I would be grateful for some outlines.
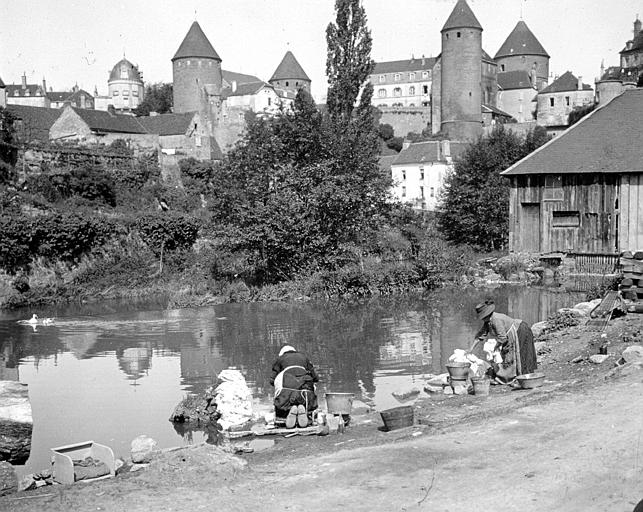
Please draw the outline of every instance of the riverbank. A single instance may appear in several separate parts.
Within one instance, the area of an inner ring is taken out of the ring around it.
[[[475,510],[502,505],[504,510],[631,510],[638,499],[643,464],[636,458],[643,417],[640,408],[633,406],[641,397],[643,370],[630,365],[614,371],[614,365],[626,347],[643,344],[641,315],[631,315],[611,321],[604,332],[591,332],[578,325],[542,337],[540,369],[547,377],[544,387],[529,391],[494,386],[489,397],[423,394],[416,404],[417,426],[387,433],[379,430],[382,421],[376,412],[356,417],[343,436],[278,438],[273,449],[239,456],[246,463],[220,464],[223,455],[216,456],[216,447],[186,449],[184,460],[174,458],[140,473],[128,473],[113,479],[91,483],[49,487],[0,499],[0,509],[23,510],[159,510],[212,508],[213,504],[223,510],[284,510],[298,508],[298,496],[307,493],[302,505],[311,510],[327,510],[330,505],[356,510],[408,510],[411,506],[436,510],[454,509],[466,505]],[[598,353],[601,346],[606,346],[608,359],[600,364],[591,363],[588,357]],[[515,489],[515,495],[507,495],[507,488]]]

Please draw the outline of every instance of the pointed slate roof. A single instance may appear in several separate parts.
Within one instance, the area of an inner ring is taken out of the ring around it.
[[[172,61],[176,60],[180,58],[195,57],[209,58],[221,61],[222,60],[214,49],[198,23],[195,21],[191,26],[183,41],[172,59]]]
[[[539,55],[549,57],[542,45],[528,27],[524,21],[520,20],[509,35],[498,51],[495,56],[496,59],[503,57],[518,55]]]
[[[441,32],[456,28],[475,28],[483,30],[476,17],[465,0],[458,0],[454,8],[442,29]]]
[[[307,81],[311,81],[305,72],[294,56],[291,51],[287,51],[281,62],[275,71],[270,81],[286,79],[298,79]]]

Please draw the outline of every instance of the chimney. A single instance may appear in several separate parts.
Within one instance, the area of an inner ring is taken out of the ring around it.
[[[411,55],[410,63],[414,63],[414,54]]]
[[[583,90],[583,87],[582,76],[579,76],[578,79],[578,91]]]
[[[426,62],[425,60],[425,56],[423,53],[422,58],[422,66],[425,66]]]
[[[634,23],[633,35],[633,39],[637,39],[636,38],[639,34],[641,31],[641,22],[638,17],[638,13],[637,16],[637,17]]]
[[[47,92],[47,90],[46,81],[44,77],[43,76],[42,84],[42,88],[45,93]]]
[[[26,89],[27,84],[26,80],[26,72],[23,72],[22,79],[22,89]]]

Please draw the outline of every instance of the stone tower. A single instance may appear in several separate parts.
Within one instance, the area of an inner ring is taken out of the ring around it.
[[[497,52],[494,58],[499,67],[498,72],[504,72],[522,70],[534,75],[532,81],[532,85],[540,90],[547,85],[549,74],[549,56],[541,44],[528,27],[524,21],[520,20]]]
[[[475,140],[482,132],[481,99],[482,27],[465,0],[458,0],[453,10],[441,31],[442,36],[441,69],[441,130],[452,140]]]
[[[221,59],[203,32],[199,24],[194,21],[172,60],[173,66],[173,90],[174,112],[178,113],[198,111],[210,110],[214,115],[213,122],[218,117],[216,113],[220,107],[220,99],[222,83]]]
[[[274,87],[290,91],[296,93],[300,89],[305,89],[309,94],[311,89],[311,81],[291,51],[287,51],[285,55],[270,79],[269,83]]]

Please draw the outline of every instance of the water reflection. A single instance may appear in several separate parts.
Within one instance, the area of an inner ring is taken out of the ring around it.
[[[476,302],[493,297],[499,310],[532,323],[545,318],[557,309],[582,300],[582,294],[517,287],[491,290],[441,290],[425,297],[399,297],[374,300],[361,304],[228,304],[215,307],[178,310],[151,309],[142,304],[136,308],[115,304],[67,307],[63,310],[34,311],[39,315],[57,317],[54,326],[40,326],[36,331],[15,321],[30,316],[30,312],[5,312],[0,314],[0,378],[28,383],[34,418],[33,452],[26,469],[39,469],[48,465],[49,448],[91,439],[112,446],[118,454],[127,456],[131,439],[143,433],[154,437],[162,447],[203,440],[206,436],[174,429],[168,418],[175,405],[188,393],[200,393],[214,383],[215,375],[231,365],[241,370],[254,394],[258,407],[270,408],[272,388],[269,384],[270,368],[282,344],[290,344],[309,355],[322,379],[318,391],[351,392],[380,409],[398,405],[390,392],[412,385],[421,386],[423,374],[442,373],[446,360],[455,348],[468,347],[479,325],[474,312]]]

